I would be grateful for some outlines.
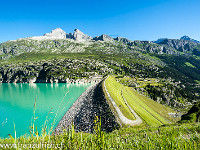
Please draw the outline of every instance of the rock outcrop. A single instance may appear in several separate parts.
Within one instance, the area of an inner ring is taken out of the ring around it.
[[[130,45],[132,42],[129,40],[125,38],[121,37],[117,37],[113,39],[116,40],[116,41],[124,43]]]
[[[73,39],[74,39],[78,41],[87,41],[92,40],[92,37],[85,34],[84,33],[77,29],[75,29],[74,32],[73,37],[72,35]]]
[[[101,40],[99,41],[103,41],[110,42],[115,40],[111,37],[105,34],[100,35],[102,36],[98,36],[94,38],[93,39],[93,40],[97,41]]]

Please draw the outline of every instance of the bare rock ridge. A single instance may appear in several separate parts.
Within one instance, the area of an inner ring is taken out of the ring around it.
[[[117,37],[113,39],[116,40],[116,41],[124,43],[130,45],[132,41],[122,37]]]
[[[184,35],[186,36],[183,36],[179,39],[173,39],[163,38],[159,38],[159,39],[155,41],[151,41],[154,43],[161,44],[164,42],[162,41],[174,40],[181,41],[183,43],[184,42],[189,43],[187,42],[191,42],[195,43],[200,44],[200,41],[193,39],[188,36]]]
[[[125,38],[119,37],[113,38],[105,34],[103,34],[99,36],[94,37],[94,38],[90,36],[85,34],[81,31],[79,29],[75,29],[74,32],[75,33],[70,33],[68,34],[60,28],[56,28],[49,33],[47,33],[42,36],[36,36],[27,38],[30,39],[42,40],[49,39],[72,39],[79,42],[90,41],[99,41],[112,42],[116,41],[121,42],[126,44],[131,45],[133,41],[131,41]],[[155,41],[151,41],[154,43],[163,45],[161,44],[163,44],[167,45],[173,48],[183,52],[189,51],[195,47],[199,44],[200,44],[200,41],[195,40],[187,36],[184,36],[179,39],[173,39],[161,38]]]
[[[60,28],[57,28],[53,30],[49,33],[44,34],[43,36],[37,36],[27,38],[29,39],[34,39],[38,40],[49,39],[71,39],[81,42],[94,40],[95,41],[113,41],[115,40],[111,37],[105,34],[104,34],[100,36],[98,36],[94,38],[90,36],[85,34],[78,29],[76,29],[75,28],[74,33],[70,33],[68,34]]]
[[[0,60],[6,60],[13,56],[17,56],[23,53],[30,52],[47,52],[66,53],[70,52],[75,53],[84,52],[88,50],[91,51],[99,51],[109,53],[109,54],[117,52],[129,52],[138,51],[160,54],[179,55],[190,56],[195,55],[200,56],[200,43],[196,42],[192,39],[187,36],[185,36],[180,39],[160,39],[156,41],[140,41],[138,40],[132,41],[122,37],[113,38],[105,34],[98,36],[94,37],[94,38],[90,36],[85,34],[76,28],[73,33],[67,33],[60,28],[56,28],[49,33],[47,33],[42,36],[38,36],[26,38],[0,43]],[[104,43],[111,43],[107,45]],[[98,46],[101,49],[97,49]],[[104,47],[102,50],[102,46]]]
[[[182,52],[186,52],[184,53],[191,51],[197,46],[199,45],[198,43],[191,41],[187,40],[183,40],[182,38],[182,40],[176,39],[166,39],[164,40],[158,44],[163,44],[178,50]]]
[[[113,41],[115,40],[111,37],[105,34],[100,35],[102,36],[98,36],[94,38],[92,38],[96,41],[100,40],[101,41]]]
[[[42,40],[45,39],[43,40],[48,39],[71,39],[79,41],[86,41],[94,39],[92,37],[85,34],[79,30],[77,29],[74,30],[74,33],[70,33],[68,34],[60,28],[57,28],[53,30],[49,33],[47,33],[42,36],[38,36],[27,38],[30,39]]]

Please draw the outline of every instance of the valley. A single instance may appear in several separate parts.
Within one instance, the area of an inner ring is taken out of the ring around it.
[[[113,38],[104,34],[94,37],[85,34],[76,28],[73,33],[66,34],[62,29],[58,28],[41,36],[24,38],[5,42],[0,44],[0,85],[12,84],[16,85],[21,84],[47,84],[51,85],[64,84],[74,84],[78,85],[87,83],[92,84],[87,90],[83,91],[81,96],[74,102],[54,129],[54,132],[43,132],[40,136],[33,124],[30,130],[30,136],[17,138],[13,135],[9,135],[9,139],[0,139],[0,143],[8,142],[13,143],[20,142],[24,143],[29,142],[45,142],[50,141],[54,143],[64,142],[68,149],[92,148],[99,149],[129,149],[133,147],[136,149],[157,149],[169,147],[176,149],[198,149],[199,145],[199,116],[198,105],[200,98],[200,69],[199,42],[186,36],[179,39],[160,39],[157,41],[133,41],[120,37]]]

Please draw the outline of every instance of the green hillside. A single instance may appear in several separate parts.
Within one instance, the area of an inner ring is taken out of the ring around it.
[[[167,114],[174,112],[173,110],[162,105],[157,103],[154,101],[144,96],[137,93],[133,88],[125,86],[116,81],[115,77],[114,76],[110,76],[106,79],[105,83],[109,93],[116,103],[122,112],[126,117],[131,119],[129,116],[131,113],[125,103],[123,99],[123,96],[127,101],[129,106],[142,118],[145,123],[146,124],[150,126],[158,126],[169,123],[170,122],[172,118]]]
[[[160,81],[162,86],[145,83],[143,86],[137,87],[139,91],[148,96],[152,99],[166,105],[180,109],[188,109],[193,103],[193,101],[200,98],[200,85],[199,87],[200,75],[199,67],[200,61],[200,57],[196,54],[199,44],[191,41],[173,40],[166,40],[161,43],[153,43],[149,41],[131,41],[125,38],[116,38],[114,39],[105,35],[105,39],[93,40],[81,42],[73,39],[45,39],[39,40],[28,38],[5,42],[0,44],[0,82],[8,83],[9,82],[29,82],[29,78],[36,78],[38,82],[43,79],[38,75],[42,72],[42,78],[45,78],[47,81],[52,80],[58,80],[62,82],[68,78],[72,79],[83,78],[88,78],[95,75],[101,75],[105,76],[109,74],[120,75],[124,75],[138,78],[142,80],[153,78]],[[184,47],[184,53],[179,50]],[[176,44],[172,46],[173,41]],[[45,68],[41,67],[45,65]]]

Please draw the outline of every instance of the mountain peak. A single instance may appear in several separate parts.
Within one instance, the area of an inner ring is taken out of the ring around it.
[[[66,38],[66,34],[61,28],[57,28],[53,30],[49,33],[44,34],[44,37],[57,38],[61,38],[62,39]]]
[[[183,36],[179,39],[183,39],[188,38],[190,39],[190,37],[186,35]]]
[[[183,40],[187,40],[191,41],[192,40],[189,36],[185,35],[186,36],[183,36],[179,39]]]
[[[74,31],[73,38],[78,41],[87,41],[92,39],[92,37],[85,34],[78,29],[75,29]]]
[[[54,32],[59,32],[57,31],[61,32],[64,32],[61,28],[57,28],[51,31]]]
[[[186,36],[183,36],[179,39],[183,40],[192,41],[193,42],[200,43],[200,42],[196,40],[189,37],[190,36],[184,35]]]

